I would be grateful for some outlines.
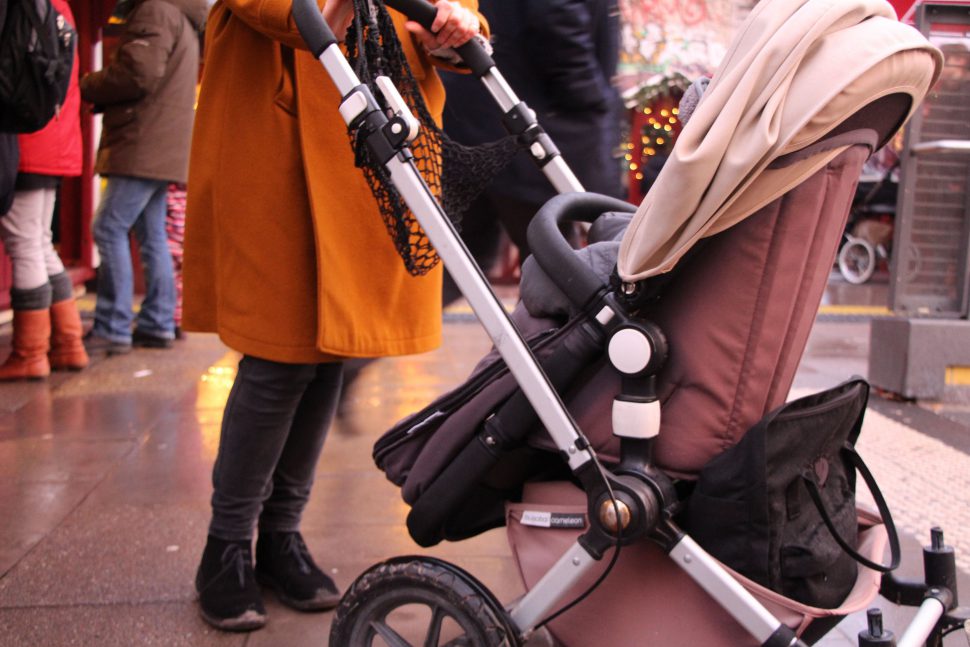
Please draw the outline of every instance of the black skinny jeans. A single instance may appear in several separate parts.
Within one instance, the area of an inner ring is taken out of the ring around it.
[[[298,531],[303,510],[309,498],[317,463],[339,399],[342,377],[342,363],[308,364],[285,364],[244,355],[239,364],[239,369],[224,410],[219,447],[213,471],[212,518],[208,533],[223,540],[250,540],[257,522],[261,532]]]

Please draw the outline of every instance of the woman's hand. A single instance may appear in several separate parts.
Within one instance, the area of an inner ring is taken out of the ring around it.
[[[353,0],[326,0],[322,10],[323,16],[332,31],[339,41],[344,41],[347,30],[354,16],[354,7]]]
[[[477,14],[455,2],[448,0],[439,0],[435,3],[437,13],[430,32],[419,24],[413,21],[407,21],[406,27],[420,42],[428,51],[432,51],[443,48],[453,48],[462,45],[479,33],[480,26]]]

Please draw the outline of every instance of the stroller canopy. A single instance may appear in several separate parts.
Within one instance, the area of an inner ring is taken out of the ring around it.
[[[893,8],[883,0],[780,0],[759,3],[752,11],[683,130],[658,179],[638,209],[622,241],[616,268],[624,281],[636,281],[670,271],[685,252],[700,239],[731,227],[815,173],[846,148],[836,137],[824,137],[864,107],[890,94],[911,99],[907,119],[938,77],[943,55],[912,27],[897,22]],[[880,147],[902,123],[895,121],[874,135]],[[824,138],[826,144],[809,148]]]

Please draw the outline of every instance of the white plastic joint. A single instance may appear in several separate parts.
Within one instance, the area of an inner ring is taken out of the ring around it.
[[[614,435],[621,437],[644,439],[652,438],[659,435],[661,418],[660,401],[646,402],[633,402],[614,399],[612,411],[612,426]]]
[[[645,334],[634,328],[623,328],[615,333],[610,339],[608,345],[608,355],[613,366],[623,374],[634,375],[642,371],[648,366],[653,354],[652,347],[648,338]]]

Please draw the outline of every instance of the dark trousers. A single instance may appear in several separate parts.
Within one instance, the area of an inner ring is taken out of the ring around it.
[[[244,356],[240,362],[238,372],[225,407],[219,448],[213,471],[212,519],[208,533],[223,540],[251,540],[256,524],[261,532],[298,531],[303,510],[309,497],[317,464],[327,432],[332,422],[341,389],[342,363],[287,364]]]

